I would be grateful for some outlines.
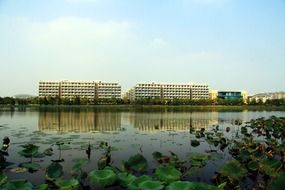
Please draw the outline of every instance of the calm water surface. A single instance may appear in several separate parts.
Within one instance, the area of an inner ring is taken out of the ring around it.
[[[90,163],[83,169],[88,172],[93,169],[97,168],[97,160],[102,156],[103,151],[97,148],[99,143],[103,141],[107,142],[115,148],[112,154],[113,165],[120,167],[122,160],[126,160],[132,155],[142,152],[149,162],[149,171],[157,165],[152,156],[153,151],[159,151],[165,154],[169,155],[169,151],[173,151],[182,159],[186,159],[193,152],[203,152],[212,148],[207,143],[202,141],[200,146],[193,148],[190,143],[190,139],[195,139],[194,135],[189,133],[190,128],[203,128],[210,129],[214,126],[218,125],[223,129],[229,126],[232,130],[226,135],[234,137],[238,127],[233,124],[236,119],[240,120],[244,122],[261,117],[267,118],[273,115],[285,117],[285,111],[251,111],[229,112],[205,112],[181,111],[177,112],[171,111],[139,111],[87,111],[73,110],[59,111],[26,111],[0,112],[0,137],[2,140],[5,136],[9,136],[11,140],[7,161],[15,163],[11,168],[20,163],[29,161],[28,158],[19,157],[17,152],[21,150],[20,144],[33,143],[40,146],[40,152],[49,147],[58,140],[63,140],[67,142],[61,155],[64,160],[63,164],[65,172],[65,177],[69,178],[74,158],[87,158],[85,151],[89,142],[93,148]],[[34,160],[41,163],[44,168],[35,173],[13,173],[8,168],[4,171],[12,179],[23,178],[28,179],[35,184],[44,183],[45,166],[48,166],[52,160],[58,159],[59,153],[56,146],[52,146],[54,152],[53,156]],[[210,161],[192,180],[199,181],[210,182],[210,178],[223,162],[232,158],[226,152],[222,152],[224,160]]]

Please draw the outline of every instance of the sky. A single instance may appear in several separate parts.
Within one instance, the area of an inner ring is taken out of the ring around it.
[[[251,94],[263,92],[285,91],[285,0],[39,0],[0,0],[0,96],[12,96],[16,94],[38,94],[38,81],[43,80],[67,80],[120,82],[124,91],[138,83],[147,82],[180,83],[201,83],[208,84],[210,89],[227,90],[246,90]]]

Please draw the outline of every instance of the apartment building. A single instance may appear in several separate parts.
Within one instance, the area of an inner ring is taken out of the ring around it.
[[[269,93],[262,93],[256,94],[252,96],[249,97],[249,101],[251,102],[253,101],[265,103],[268,100],[272,100],[285,99],[285,92],[271,92]]]
[[[154,98],[165,99],[208,99],[209,97],[209,90],[208,85],[200,84],[172,84],[152,83],[140,83],[131,89],[126,93],[127,97],[132,100],[144,98],[151,98],[156,99]]]
[[[191,99],[209,99],[209,89],[208,85],[202,84],[192,84],[190,88],[191,90]]]
[[[56,82],[48,81],[40,81],[39,84],[39,97],[50,97],[71,98],[78,97],[91,99],[98,98],[121,98],[121,87],[118,83],[104,82],[98,81],[100,82],[90,81],[54,81]]]

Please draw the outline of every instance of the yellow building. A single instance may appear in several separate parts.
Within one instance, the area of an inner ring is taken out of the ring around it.
[[[117,99],[121,98],[121,87],[118,83],[104,82],[98,81],[100,82],[90,81],[54,81],[56,82],[48,81],[40,81],[39,84],[39,97],[50,97],[71,98],[78,97],[91,99],[98,98],[117,98]]]
[[[145,98],[149,98],[168,99],[208,99],[209,97],[209,90],[208,85],[202,84],[185,84],[157,83],[151,82],[153,83],[142,83],[138,84],[127,92],[126,96],[130,98],[131,100]]]

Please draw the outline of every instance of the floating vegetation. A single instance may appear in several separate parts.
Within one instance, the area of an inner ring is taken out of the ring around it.
[[[272,117],[268,119],[261,118],[245,123],[235,119],[232,123],[237,130],[220,125],[216,125],[208,129],[193,130],[189,135],[190,145],[188,140],[189,153],[182,159],[173,151],[163,152],[156,151],[152,153],[152,161],[145,157],[148,152],[142,149],[142,144],[132,144],[127,148],[137,149],[138,153],[131,156],[123,161],[119,160],[121,165],[115,165],[113,161],[118,162],[117,157],[122,149],[111,145],[107,142],[120,143],[116,139],[106,142],[104,138],[95,141],[91,138],[85,139],[91,142],[77,142],[81,135],[71,135],[67,138],[51,137],[43,141],[49,142],[49,146],[41,147],[37,144],[30,143],[17,146],[20,150],[15,152],[24,160],[14,164],[9,162],[10,138],[4,137],[0,154],[0,189],[6,190],[11,189],[21,189],[30,190],[34,189],[45,190],[73,189],[74,190],[115,187],[133,190],[192,190],[197,189],[202,190],[255,189],[264,189],[280,190],[285,188],[285,118]],[[40,172],[45,174],[44,184],[35,184],[23,179],[14,180],[7,177],[9,172],[23,175]],[[72,160],[73,164],[70,171],[64,170],[67,154],[62,155],[62,151],[74,150],[73,145],[77,145],[81,147],[75,150],[82,153],[82,157]],[[194,180],[204,173],[203,169],[211,164],[216,166],[215,171],[211,179],[212,184],[203,183],[200,178],[199,182]],[[98,152],[91,155],[98,156],[95,164],[90,157],[93,150]],[[200,149],[205,144],[206,150],[198,152],[190,151]],[[32,140],[41,140],[36,136],[32,136]],[[150,142],[158,139],[150,138]],[[46,160],[45,164],[42,164],[42,159]],[[18,134],[25,133],[21,130]]]

